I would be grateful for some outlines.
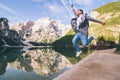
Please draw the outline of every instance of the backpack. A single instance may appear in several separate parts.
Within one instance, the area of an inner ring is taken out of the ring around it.
[[[71,20],[71,24],[73,31],[77,33],[78,32],[77,25],[77,18],[72,18]],[[85,13],[85,18],[84,22],[79,25],[79,29],[82,28],[83,28],[87,25],[85,24],[88,24],[88,20],[86,18],[87,13],[86,15]]]
[[[71,20],[71,24],[73,31],[77,33],[78,32],[77,27],[77,18],[72,18]]]

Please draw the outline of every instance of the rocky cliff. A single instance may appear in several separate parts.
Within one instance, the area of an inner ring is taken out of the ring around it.
[[[19,33],[14,30],[9,29],[9,25],[8,22],[9,22],[7,18],[0,18],[0,46],[4,46],[2,45],[7,46],[9,45],[14,46],[20,46],[27,45],[27,42],[24,42],[24,39],[21,35],[17,34]]]

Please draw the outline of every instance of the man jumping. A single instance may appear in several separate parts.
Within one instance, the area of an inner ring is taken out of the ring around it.
[[[82,52],[79,46],[78,41],[81,40],[83,46],[85,46],[89,44],[94,38],[94,36],[91,36],[88,40],[88,33],[89,21],[91,21],[99,23],[103,25],[105,25],[105,23],[99,20],[95,19],[91,17],[86,14],[85,15],[82,9],[78,9],[77,13],[76,10],[75,11],[73,4],[71,7],[73,12],[75,16],[76,17],[71,20],[71,24],[73,29],[76,33],[72,41],[73,44],[76,50],[76,57],[78,57]]]

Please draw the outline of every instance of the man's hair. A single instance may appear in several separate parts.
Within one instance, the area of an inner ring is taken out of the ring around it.
[[[84,13],[82,9],[77,9],[79,10],[83,13],[82,14]]]

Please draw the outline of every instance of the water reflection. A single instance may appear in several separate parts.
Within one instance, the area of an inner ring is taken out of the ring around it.
[[[72,66],[71,62],[64,57],[63,55],[59,54],[53,50],[51,49],[27,49],[27,51],[26,52],[26,48],[0,48],[0,80],[10,80],[8,79],[15,80],[51,80],[59,74],[65,70]]]

